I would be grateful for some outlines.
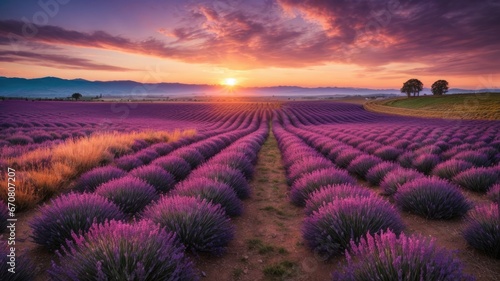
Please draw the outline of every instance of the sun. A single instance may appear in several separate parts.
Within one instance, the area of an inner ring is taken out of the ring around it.
[[[238,81],[234,78],[225,78],[222,83],[223,85],[232,87],[236,85]]]

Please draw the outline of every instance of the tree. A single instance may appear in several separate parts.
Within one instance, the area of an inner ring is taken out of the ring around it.
[[[448,91],[449,87],[448,88],[449,83],[445,80],[438,80],[432,84],[431,89],[433,95],[442,95],[446,93]]]
[[[81,97],[82,99],[82,95],[79,93],[73,93],[71,97],[76,100],[80,99]]]
[[[406,93],[409,98],[413,93],[413,96],[419,95],[420,91],[424,90],[423,89],[423,84],[420,80],[416,79],[409,79],[408,81],[404,83],[402,89],[401,87],[401,92],[404,93]]]

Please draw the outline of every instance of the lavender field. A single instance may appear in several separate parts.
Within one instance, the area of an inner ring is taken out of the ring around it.
[[[6,101],[0,103],[1,202],[0,221],[2,236],[0,280],[481,280],[496,280],[500,274],[500,121],[426,119],[379,114],[366,111],[358,104],[326,102],[139,103]],[[13,231],[6,227],[13,212],[18,220],[15,233],[16,274],[6,271],[12,250],[6,244]],[[15,174],[15,191],[7,184]]]

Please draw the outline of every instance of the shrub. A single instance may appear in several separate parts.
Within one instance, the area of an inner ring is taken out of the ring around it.
[[[453,256],[453,253],[443,248],[437,247],[434,238],[430,239],[422,236],[417,235],[407,236],[402,232],[399,236],[389,230],[383,233],[372,235],[368,234],[366,238],[362,238],[358,244],[351,242],[350,250],[345,253],[347,259],[347,263],[342,269],[337,271],[332,274],[333,280],[343,280],[347,281],[362,280],[403,280],[408,281],[431,280],[456,281],[457,280],[475,280],[471,277],[462,272],[463,266],[459,260]]]
[[[215,205],[220,205],[224,210],[227,215],[232,217],[242,215],[243,207],[241,200],[238,199],[233,189],[226,184],[210,179],[202,177],[197,178],[191,178],[181,183],[174,191],[175,195],[195,197],[200,200],[204,199],[209,202]]]
[[[307,174],[295,181],[291,189],[290,194],[290,199],[295,205],[303,207],[306,201],[309,197],[311,193],[325,186],[335,184],[353,184],[353,185],[357,182],[343,170],[341,170],[334,168],[324,169],[315,171]]]
[[[358,150],[352,149],[348,150],[345,150],[338,154],[337,158],[335,159],[335,163],[340,167],[342,168],[346,168],[351,162],[353,160],[357,157],[363,154],[363,153]]]
[[[468,219],[468,224],[463,232],[463,235],[468,244],[474,248],[496,259],[500,259],[500,222],[499,207],[498,203],[493,203],[481,206],[478,206],[469,212]]]
[[[148,147],[149,145],[145,140],[137,139],[132,143],[131,148],[133,151],[137,152]]]
[[[440,162],[440,160],[438,156],[434,154],[422,154],[413,160],[412,165],[419,171],[426,174],[430,173],[435,166]]]
[[[174,148],[171,144],[167,143],[159,143],[152,145],[150,148],[154,149],[159,156],[164,156],[174,150]]]
[[[229,218],[225,214],[224,210],[219,206],[214,205],[204,200],[200,200],[193,197],[183,197],[179,196],[167,197],[165,196],[153,205],[148,206],[144,212],[143,217],[151,220],[155,223],[158,223],[168,231],[175,232],[177,236],[188,249],[203,252],[209,252],[216,255],[220,255],[224,252],[227,245],[233,238],[234,234],[234,230]]]
[[[50,140],[54,139],[53,138],[49,133],[42,131],[38,131],[32,133],[31,137],[35,143],[41,143]]]
[[[172,155],[177,156],[182,158],[187,162],[188,162],[192,169],[196,167],[204,161],[205,159],[201,153],[196,149],[194,148],[186,147],[175,151]]]
[[[15,136],[8,137],[6,140],[12,144],[15,145],[25,145],[30,144],[34,142],[32,138],[28,136],[22,135],[13,135]]]
[[[347,169],[349,172],[354,174],[358,176],[359,177],[364,179],[369,169],[370,169],[381,162],[383,161],[379,158],[371,155],[361,155],[357,157],[349,164],[349,165]]]
[[[232,168],[226,165],[218,164],[205,164],[196,170],[193,175],[199,176],[215,180],[216,181],[224,183],[228,185],[233,189],[239,199],[247,199],[250,195],[250,187],[247,181],[242,173],[238,170]]]
[[[321,169],[334,167],[332,162],[323,157],[317,156],[313,156],[311,157],[307,157],[300,160],[291,165],[288,170],[288,174],[287,181],[288,185],[292,185],[295,180],[299,178],[304,174],[312,172]]]
[[[0,280],[9,281],[27,281],[34,280],[37,274],[37,270],[35,266],[29,258],[28,253],[19,254],[19,250],[15,254],[15,274],[8,271],[11,267],[10,268],[9,262],[11,261],[9,256],[7,256],[11,254],[10,247],[7,242],[0,238]]]
[[[143,210],[145,206],[149,204],[152,201],[158,199],[158,195],[156,192],[155,188],[143,181],[133,176],[127,176],[122,178],[116,179],[103,184],[98,187],[95,192],[100,195],[107,198],[117,205],[125,214],[133,215]]]
[[[414,170],[401,168],[396,168],[395,170],[388,172],[381,182],[380,185],[383,191],[382,194],[387,195],[392,195],[397,192],[398,188],[402,185],[415,179],[425,177],[422,174]]]
[[[396,205],[401,209],[424,217],[430,219],[449,219],[457,217],[462,217],[470,209],[471,205],[465,198],[456,186],[444,180],[436,178],[419,178],[405,184],[400,187],[394,197]]]
[[[53,262],[49,274],[52,280],[85,280],[198,280],[193,264],[185,255],[183,245],[178,242],[174,233],[168,232],[148,221],[142,221],[132,224],[128,224],[115,221],[111,221],[101,225],[94,225],[85,236],[73,235],[76,243],[72,243],[69,248],[64,254],[59,254],[59,264]]]
[[[148,164],[155,159],[159,157],[159,155],[154,148],[147,148],[138,152],[133,156],[137,157],[140,160],[145,164]]]
[[[39,208],[39,214],[29,223],[32,230],[32,237],[35,243],[39,244],[50,250],[56,250],[66,244],[66,240],[71,238],[72,232],[80,234],[84,233],[91,227],[92,223],[103,223],[104,221],[113,219],[120,220],[125,219],[125,216],[119,208],[119,207],[105,198],[96,194],[84,194],[72,193],[70,194],[61,196],[51,200],[50,204],[46,204]]]
[[[485,167],[490,165],[489,156],[483,153],[476,151],[464,151],[457,154],[453,157],[454,159],[463,160],[471,163],[475,166],[480,167]]]
[[[126,155],[115,160],[115,165],[119,168],[126,171],[129,171],[140,166],[144,165],[144,163],[140,159],[133,155]]]
[[[479,167],[481,168],[473,168],[460,173],[453,178],[453,182],[469,190],[479,192],[486,192],[500,179],[498,171],[490,168]]]
[[[108,166],[102,167],[95,168],[85,173],[78,179],[74,188],[78,191],[87,191],[92,192],[100,185],[111,180],[120,178],[126,175],[126,172],[122,170],[115,167]]]
[[[168,156],[160,157],[152,162],[152,164],[159,166],[174,176],[175,180],[179,181],[185,178],[191,171],[191,166],[184,159],[177,156],[172,156]]]
[[[141,179],[155,188],[158,193],[165,193],[171,190],[175,185],[175,180],[174,176],[160,167],[155,165],[150,165],[146,166],[143,166],[133,170],[129,174]]]
[[[235,169],[241,171],[246,178],[251,179],[253,175],[254,171],[254,167],[249,159],[245,157],[238,153],[221,153],[213,157],[211,162],[217,164],[223,164]]]
[[[444,179],[448,179],[450,180],[456,175],[474,166],[469,162],[461,160],[454,159],[450,159],[435,166],[432,171],[432,174]]]
[[[392,161],[397,159],[402,152],[402,150],[391,146],[383,146],[374,151],[374,155],[381,158],[382,159],[388,161]]]
[[[7,220],[9,217],[9,213],[7,204],[5,204],[1,199],[0,201],[0,233],[1,233],[7,230],[6,228],[8,224]]]
[[[335,200],[321,208],[310,216],[306,218],[302,230],[303,237],[309,247],[320,255],[328,258],[341,253],[350,246],[351,239],[356,243],[364,236],[368,233],[372,234],[384,230],[390,229],[396,233],[400,233],[403,228],[403,223],[396,210],[387,202],[377,197],[359,197],[355,198],[347,198]]]
[[[335,200],[344,198],[353,197],[366,197],[375,196],[372,192],[364,188],[357,186],[349,184],[335,184],[323,187],[318,190],[314,191],[306,202],[305,207],[305,211],[306,215],[310,215],[317,211],[322,207]]]
[[[500,203],[500,184],[494,184],[490,189],[487,194],[488,198],[494,202],[499,203]]]
[[[375,185],[379,185],[381,181],[382,181],[386,174],[393,170],[394,170],[398,167],[399,167],[397,164],[390,162],[385,161],[378,164],[369,169],[366,175],[366,179],[370,184]]]
[[[397,159],[397,161],[402,167],[407,168],[411,168],[413,164],[413,160],[415,157],[415,153],[411,151],[407,151],[400,155]]]

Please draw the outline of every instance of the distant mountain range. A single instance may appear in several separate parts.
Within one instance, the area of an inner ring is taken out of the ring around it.
[[[141,83],[133,81],[90,81],[82,79],[74,79],[70,80],[53,77],[48,77],[31,79],[2,77],[0,75],[0,96],[6,97],[63,98],[71,96],[72,93],[79,92],[85,97],[95,96],[110,97],[114,98],[119,97],[164,97],[193,96],[207,96],[216,95],[221,93],[228,92],[228,89],[219,85],[203,85],[172,83]],[[309,88],[293,86],[276,86],[274,87],[238,87],[237,91],[239,95],[257,96],[337,96],[353,96],[357,95],[368,96],[382,96],[401,95],[398,89],[378,89],[356,88],[327,87]],[[490,91],[485,89],[480,90],[450,89],[450,93],[468,93]],[[430,94],[430,89],[426,88],[421,94]],[[499,88],[494,91],[500,91]]]

